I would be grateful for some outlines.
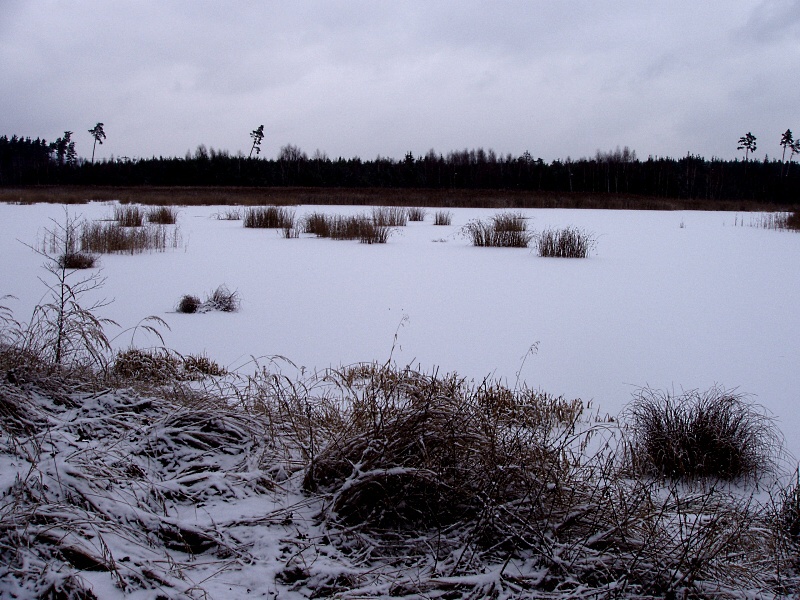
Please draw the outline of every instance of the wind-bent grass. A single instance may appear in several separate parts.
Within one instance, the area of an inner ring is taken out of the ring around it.
[[[28,381],[21,387],[9,378],[0,381],[0,452],[29,458],[0,505],[0,553],[7,578],[21,588],[42,589],[53,582],[78,597],[90,597],[90,584],[79,577],[88,567],[132,594],[157,584],[160,592],[178,595],[187,585],[171,574],[176,551],[196,558],[180,565],[185,576],[197,581],[208,562],[234,557],[226,569],[272,556],[235,533],[244,529],[260,536],[276,535],[292,551],[268,585],[282,591],[300,583],[316,597],[357,588],[370,597],[591,597],[648,598],[733,597],[744,588],[753,597],[789,597],[799,588],[796,572],[796,488],[788,488],[777,513],[732,488],[713,484],[692,488],[618,470],[611,424],[593,425],[581,402],[486,380],[476,384],[454,374],[429,374],[388,364],[363,364],[307,376],[282,373],[278,359],[251,375],[230,374],[206,357],[182,356],[164,349],[120,352],[107,372],[49,371],[5,345],[0,348],[0,369],[13,364]],[[282,507],[254,518],[241,517],[239,501]],[[211,518],[188,522],[171,515],[201,505]]]
[[[212,292],[203,304],[210,310],[215,310],[223,312],[234,312],[238,311],[241,305],[241,299],[238,292],[229,290],[225,285],[220,285]]]
[[[113,222],[95,223],[84,223],[81,227],[79,239],[81,251],[88,253],[124,253],[135,254],[150,251],[164,251],[169,248],[177,248],[180,244],[180,234],[178,228],[161,225],[151,225],[139,227],[124,227]]]
[[[596,246],[596,239],[594,235],[576,227],[567,227],[560,229],[548,229],[534,236],[536,249],[540,257],[581,258],[587,258]]]

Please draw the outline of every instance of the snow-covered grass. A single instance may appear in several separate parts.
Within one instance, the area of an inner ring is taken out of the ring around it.
[[[110,343],[133,365],[168,364],[162,379],[119,368],[60,368],[12,345],[2,349],[0,485],[0,595],[37,596],[91,587],[97,597],[208,594],[213,597],[340,595],[364,596],[629,597],[688,593],[719,597],[789,596],[797,589],[790,563],[796,555],[797,492],[790,479],[794,466],[768,434],[764,454],[779,477],[725,482],[707,479],[665,481],[636,474],[629,460],[634,444],[625,407],[639,389],[740,389],[770,412],[757,426],[785,434],[789,453],[800,448],[800,420],[795,411],[800,314],[792,300],[800,297],[800,237],[794,233],[732,226],[737,217],[722,213],[665,213],[539,210],[521,211],[532,231],[574,225],[597,233],[598,251],[584,261],[542,259],[526,248],[476,248],[458,234],[469,221],[491,218],[495,211],[452,209],[453,225],[411,222],[383,245],[369,246],[302,235],[300,240],[214,218],[220,207],[187,207],[179,214],[184,244],[168,252],[101,256],[105,285],[84,295],[89,305],[124,328],[152,314],[161,331],[139,325]],[[0,205],[3,292],[17,296],[0,301],[1,341],[14,343],[16,324],[42,302],[42,256],[32,251],[43,230],[64,215],[62,207]],[[179,314],[173,306],[186,289],[214,288],[221,280],[236,289],[243,304],[235,313]],[[216,361],[233,372],[198,381],[184,355]],[[297,207],[301,214],[360,215],[362,207]],[[83,219],[102,218],[106,205],[79,206]],[[131,346],[143,347],[150,355],[130,353]]]
[[[611,423],[596,423],[582,403],[488,380],[476,385],[456,375],[429,374],[389,365],[367,364],[305,376],[278,360],[245,377],[236,374],[190,383],[174,374],[179,361],[163,352],[167,367],[140,384],[141,372],[112,369],[108,375],[62,368],[4,346],[0,351],[0,367],[14,374],[0,383],[0,595],[11,597],[193,597],[308,596],[498,598],[616,597],[633,598],[689,594],[731,598],[777,596],[797,589],[793,573],[795,492],[768,485],[778,503],[763,499],[754,491],[706,481],[702,486],[629,477],[616,452],[621,430]]]

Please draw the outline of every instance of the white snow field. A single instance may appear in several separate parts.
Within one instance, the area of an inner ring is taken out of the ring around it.
[[[311,466],[300,459],[302,443],[264,413],[192,396],[189,383],[184,402],[149,398],[145,390],[72,386],[57,379],[30,384],[10,371],[0,381],[0,597],[163,598],[449,597],[542,598],[628,597],[637,584],[628,567],[635,564],[676,589],[719,598],[791,597],[798,578],[785,570],[794,549],[777,544],[770,502],[782,502],[775,488],[730,484],[671,485],[612,474],[602,457],[574,461],[575,478],[536,481],[536,499],[527,494],[500,505],[509,514],[541,517],[546,526],[525,552],[515,553],[513,534],[488,550],[478,542],[478,520],[505,526],[506,517],[492,508],[471,521],[439,527],[438,534],[379,532],[329,518],[340,500],[377,473],[385,482],[401,481],[412,469],[369,467],[369,447],[348,463],[339,490],[305,487],[304,479],[350,441],[342,438],[317,451]],[[310,373],[366,361],[410,366],[428,374],[454,372],[479,382],[487,377],[592,403],[592,411],[616,416],[640,388],[702,391],[717,385],[745,394],[772,414],[786,441],[785,479],[800,457],[800,415],[795,407],[800,385],[800,234],[754,227],[761,215],[708,212],[522,210],[532,231],[573,225],[596,235],[597,247],[588,259],[539,258],[533,249],[475,248],[459,232],[469,220],[491,218],[498,210],[452,209],[452,226],[434,226],[432,208],[424,221],[397,228],[385,245],[302,236],[286,240],[278,230],[246,229],[241,222],[215,218],[229,207],[180,207],[178,248],[145,254],[100,256],[104,285],[93,299],[114,300],[97,314],[121,324],[108,332],[116,348],[160,346],[161,341],[135,325],[153,314],[170,325],[161,329],[165,346],[185,355],[203,353],[245,376],[274,357],[287,357],[310,382]],[[43,257],[35,252],[49,229],[68,218],[110,219],[114,203],[91,203],[77,206],[0,204],[0,298],[21,322],[47,295]],[[223,284],[241,296],[240,311],[181,314],[174,309],[184,294],[204,296]],[[520,453],[488,474],[517,473],[550,457]],[[297,206],[297,219],[313,211],[334,214],[369,212],[363,207]],[[496,439],[524,442],[528,426],[503,423]],[[589,424],[595,445],[617,434],[615,422]],[[559,424],[553,437],[575,441],[583,432]],[[291,381],[266,377],[242,385],[292,385]],[[419,437],[424,449],[437,440]]]
[[[674,212],[523,209],[531,231],[570,225],[595,233],[598,245],[589,259],[539,258],[532,249],[472,247],[459,231],[471,219],[492,217],[497,209],[452,209],[452,226],[433,226],[433,208],[424,220],[397,229],[385,245],[305,237],[285,240],[277,229],[245,229],[241,222],[214,219],[226,207],[181,207],[178,222],[182,239],[179,250],[135,255],[102,255],[100,263],[106,282],[101,294],[114,302],[101,312],[127,329],[151,314],[165,319],[172,331],[163,331],[166,346],[181,353],[205,353],[227,367],[247,369],[251,357],[283,356],[309,371],[366,361],[386,361],[475,378],[497,377],[513,385],[517,379],[549,393],[592,401],[593,408],[615,416],[640,386],[679,390],[705,389],[715,384],[749,395],[775,415],[791,453],[800,455],[800,234],[748,226],[759,221],[759,215],[712,212]],[[23,244],[35,245],[52,221],[64,222],[64,206],[42,204],[26,206],[4,204],[0,206],[0,293],[18,297],[5,303],[24,321],[46,290],[36,277],[44,276],[43,259]],[[222,283],[239,293],[243,304],[237,313],[177,314],[174,307],[184,294],[206,295]],[[90,219],[111,218],[114,205],[91,203],[67,208],[71,217]],[[297,218],[313,211],[337,214],[368,212],[364,207],[298,206]],[[159,343],[139,332],[133,343],[145,347]],[[132,341],[127,333],[114,342],[122,348]]]

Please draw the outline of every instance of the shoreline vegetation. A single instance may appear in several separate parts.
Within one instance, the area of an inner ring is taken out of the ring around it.
[[[82,204],[91,201],[118,201],[123,204],[190,206],[215,205],[248,206],[271,205],[334,205],[448,208],[485,208],[508,209],[548,208],[634,210],[690,210],[747,212],[800,211],[800,201],[791,204],[740,199],[728,200],[669,198],[629,194],[478,189],[370,188],[312,187],[241,187],[219,186],[47,186],[0,187],[0,202],[23,204],[46,203],[69,204]]]

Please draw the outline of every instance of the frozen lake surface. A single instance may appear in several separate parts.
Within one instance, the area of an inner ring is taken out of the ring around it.
[[[459,232],[472,219],[492,217],[498,210],[452,209],[452,226],[433,226],[433,208],[425,220],[397,229],[384,246],[314,238],[284,239],[278,230],[243,229],[242,222],[215,219],[227,207],[180,207],[180,247],[163,253],[101,256],[104,296],[114,301],[101,312],[127,329],[151,314],[166,320],[172,331],[163,331],[166,345],[181,353],[204,353],[231,368],[251,369],[251,357],[285,356],[306,371],[341,366],[360,361],[392,361],[479,379],[489,376],[514,384],[518,380],[551,393],[590,401],[602,413],[617,414],[640,386],[679,390],[704,389],[716,384],[747,394],[774,414],[793,454],[800,457],[800,334],[800,234],[749,227],[759,216],[729,213],[566,210],[522,210],[532,231],[572,225],[596,234],[597,248],[589,259],[540,259],[532,249],[474,248]],[[0,205],[0,293],[17,297],[5,303],[24,321],[46,290],[37,277],[45,277],[42,258],[24,244],[35,245],[52,221],[64,221],[64,207],[56,205]],[[238,313],[177,314],[174,307],[184,294],[206,295],[222,283],[239,292],[243,305]],[[68,208],[70,216],[91,220],[111,217],[113,204],[92,203]],[[367,212],[363,207],[298,206],[297,218],[315,210],[338,215]],[[149,347],[159,342],[138,332],[133,343]],[[131,343],[130,332],[114,341],[121,348]]]

